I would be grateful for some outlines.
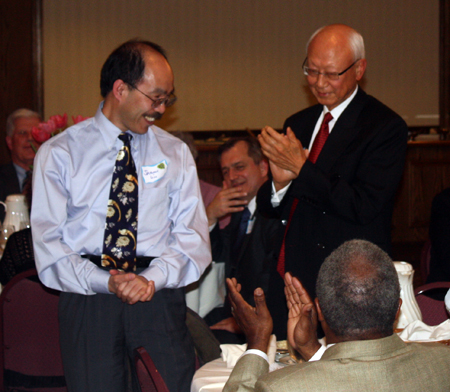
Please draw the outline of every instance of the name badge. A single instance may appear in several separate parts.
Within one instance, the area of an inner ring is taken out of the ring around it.
[[[164,160],[159,163],[152,165],[142,166],[142,174],[144,182],[144,183],[148,184],[149,183],[153,183],[159,180],[164,177],[167,171],[168,167],[166,160]]]

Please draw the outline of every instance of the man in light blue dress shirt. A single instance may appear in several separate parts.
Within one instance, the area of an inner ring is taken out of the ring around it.
[[[187,146],[153,124],[175,100],[173,72],[161,47],[150,42],[130,41],[117,48],[105,62],[101,75],[101,92],[104,99],[94,117],[72,127],[52,138],[42,146],[36,158],[33,182],[34,191],[44,196],[34,201],[31,217],[36,263],[40,278],[45,285],[61,291],[60,314],[61,347],[67,383],[71,391],[125,391],[129,380],[128,363],[135,347],[144,346],[151,356],[171,391],[188,391],[194,370],[194,349],[185,324],[184,286],[197,280],[211,261],[208,227],[199,187],[195,163]],[[123,144],[118,138],[122,131],[131,134],[131,154],[135,163],[138,179],[138,208],[139,216],[136,251],[138,260],[136,273],[104,269],[99,261],[102,252],[107,206],[116,156]],[[133,390],[137,390],[136,379],[133,373]]]

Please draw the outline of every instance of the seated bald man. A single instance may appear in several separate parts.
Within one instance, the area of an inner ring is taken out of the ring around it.
[[[262,289],[255,289],[255,309],[246,303],[239,294],[240,286],[235,280],[227,280],[235,318],[248,338],[248,351],[240,358],[224,388],[224,392],[237,391],[363,391],[367,390],[388,391],[448,391],[450,384],[450,347],[437,343],[423,344],[403,342],[392,330],[401,305],[400,290],[397,274],[389,256],[374,244],[361,240],[353,240],[345,243],[329,255],[321,267],[316,286],[317,298],[313,302],[299,280],[287,273],[285,277],[286,297],[289,310],[288,331],[288,340],[306,362],[284,368],[270,373],[266,352],[272,328],[272,318],[266,306]],[[317,340],[316,331],[317,319],[321,322],[328,346],[323,348]]]

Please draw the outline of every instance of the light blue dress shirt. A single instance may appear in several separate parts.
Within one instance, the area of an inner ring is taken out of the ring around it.
[[[34,162],[33,185],[33,205],[31,215],[31,223],[36,263],[40,279],[46,286],[62,291],[90,295],[97,293],[109,293],[108,287],[109,273],[80,255],[85,254],[102,255],[105,221],[112,176],[118,151],[123,144],[118,137],[121,131],[103,115],[101,103],[95,117],[73,126],[49,140],[40,147]],[[208,226],[199,186],[195,163],[187,146],[177,138],[155,126],[151,126],[146,134],[132,134],[131,146],[138,176],[139,188],[139,207],[137,249],[137,256],[151,256],[157,258],[140,275],[155,282],[155,289],[182,287],[197,280],[211,261]]]

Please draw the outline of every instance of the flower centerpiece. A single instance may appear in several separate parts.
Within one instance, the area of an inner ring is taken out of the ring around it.
[[[66,113],[62,115],[55,115],[51,116],[47,122],[42,122],[36,127],[32,127],[32,136],[35,141],[39,143],[43,143],[49,139],[53,136],[64,131],[67,127],[68,121],[68,117]],[[84,117],[80,115],[72,116],[73,124],[76,124],[89,118],[90,117]],[[35,148],[33,144],[31,145]]]
[[[42,122],[37,126],[32,128],[32,137],[39,145],[59,133],[63,132],[68,126],[68,117],[66,113],[62,115],[55,115],[51,116],[47,122]],[[27,179],[23,188],[22,193],[26,196],[28,203],[30,209],[31,207],[31,198],[32,194],[31,179],[31,175],[27,174]],[[85,120],[90,117],[84,117],[80,115],[76,116],[72,116],[72,120],[74,125]],[[36,153],[38,148],[33,142],[29,142],[35,153]],[[30,171],[33,171],[33,166],[30,166]]]

